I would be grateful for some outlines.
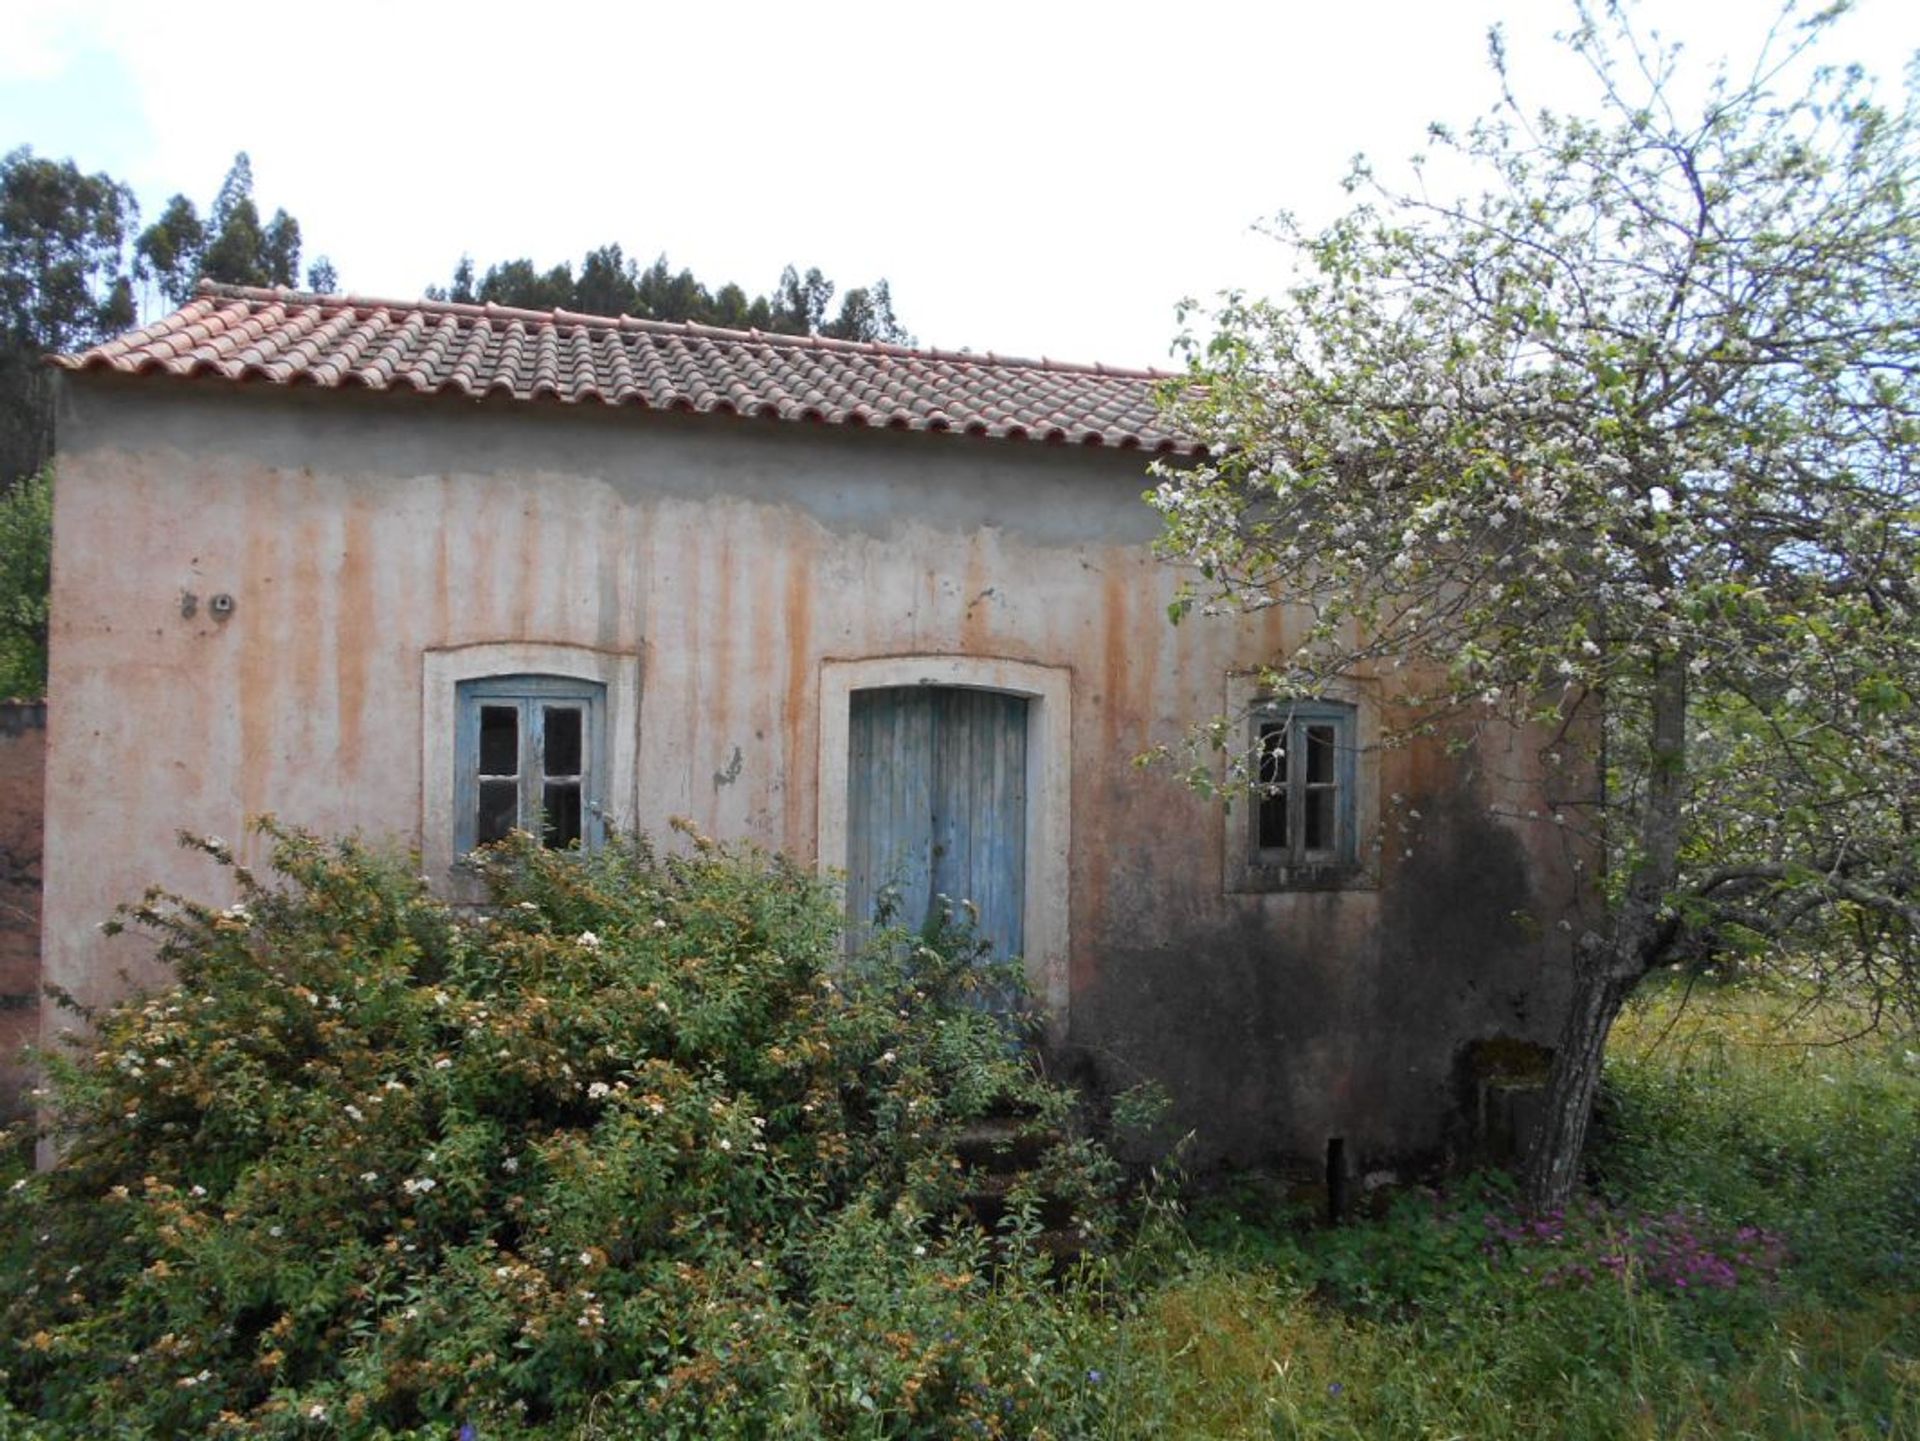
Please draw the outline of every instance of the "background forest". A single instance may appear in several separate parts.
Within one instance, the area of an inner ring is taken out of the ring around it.
[[[143,227],[133,190],[105,173],[85,174],[72,160],[54,161],[21,147],[0,158],[0,696],[38,696],[45,685],[47,557],[51,481],[45,472],[54,452],[51,376],[42,357],[82,349],[189,300],[198,281],[338,292],[342,278],[325,254],[303,266],[301,223],[282,208],[263,220],[255,201],[251,161],[241,151],[204,210],[185,194],[175,194],[152,223]],[[787,334],[912,345],[915,338],[898,322],[886,279],[843,291],[817,268],[786,267],[769,291],[754,294],[734,281],[711,286],[661,255],[644,268],[615,242],[586,251],[577,269],[565,261],[544,270],[525,257],[480,266],[462,254],[445,286],[428,287],[428,299],[686,322]]]

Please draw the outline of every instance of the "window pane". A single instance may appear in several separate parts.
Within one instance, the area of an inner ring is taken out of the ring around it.
[[[479,773],[483,775],[512,776],[518,774],[518,729],[519,711],[517,706],[486,705],[481,707]]]
[[[1306,780],[1309,785],[1334,782],[1335,777],[1336,745],[1336,729],[1331,725],[1314,724],[1307,727],[1306,766]]]
[[[544,786],[543,804],[544,822],[543,843],[550,848],[564,848],[581,840],[582,802],[581,788],[578,782],[550,782]]]
[[[503,839],[518,823],[517,809],[518,789],[517,781],[510,780],[481,780],[480,785],[479,813],[476,835],[478,844],[485,844]]]
[[[1311,853],[1331,850],[1335,844],[1336,831],[1335,810],[1337,791],[1330,787],[1311,787],[1306,791],[1303,822],[1304,834],[1304,849]]]
[[[575,707],[548,706],[544,708],[544,770],[548,777],[563,777],[578,776],[582,770],[583,712]]]
[[[1286,746],[1286,727],[1284,723],[1261,724],[1259,731],[1259,779],[1262,789],[1258,804],[1256,845],[1261,849],[1282,849],[1288,845],[1288,758]]]

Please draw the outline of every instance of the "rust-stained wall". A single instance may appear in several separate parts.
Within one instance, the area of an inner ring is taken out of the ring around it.
[[[46,705],[37,701],[0,701],[0,1126],[20,1117],[26,1112],[27,1071],[20,1061],[21,1048],[35,1041],[39,1022],[41,858]]]
[[[1104,1087],[1158,1075],[1211,1159],[1315,1156],[1337,1135],[1364,1167],[1433,1151],[1444,1139],[1461,1047],[1482,1036],[1552,1041],[1569,941],[1556,927],[1574,890],[1558,832],[1491,813],[1529,807],[1535,748],[1511,736],[1450,756],[1439,743],[1381,754],[1379,794],[1395,797],[1377,890],[1227,895],[1220,811],[1132,758],[1224,706],[1226,678],[1286,643],[1287,617],[1167,624],[1171,575],[1147,550],[1155,529],[1138,454],[722,419],[576,412],[80,376],[64,383],[56,531],[46,946],[48,977],[90,1000],[111,992],[122,967],[144,975],[138,940],[104,941],[95,923],[154,880],[204,895],[213,877],[171,841],[178,827],[239,839],[244,817],[266,810],[312,828],[422,838],[422,660],[429,648],[523,639],[640,656],[635,819],[649,829],[683,814],[707,831],[812,854],[822,662],[892,655],[971,655],[1071,669],[1070,1056]],[[214,594],[234,597],[229,618],[211,614]]]

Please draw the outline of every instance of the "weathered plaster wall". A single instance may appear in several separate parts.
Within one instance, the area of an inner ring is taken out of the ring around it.
[[[1448,1106],[1457,1048],[1495,1033],[1550,1041],[1567,943],[1552,927],[1571,889],[1554,833],[1489,816],[1492,806],[1523,807],[1530,748],[1447,756],[1439,745],[1382,754],[1379,790],[1423,817],[1383,852],[1377,891],[1225,895],[1219,811],[1131,758],[1223,706],[1226,677],[1285,642],[1287,617],[1167,625],[1170,574],[1152,559],[1139,455],[727,420],[450,405],[395,397],[251,393],[84,376],[65,385],[57,503],[48,855],[48,978],[95,999],[143,957],[97,936],[94,923],[154,879],[204,895],[213,877],[170,839],[180,826],[237,838],[245,816],[267,810],[306,826],[422,840],[421,674],[428,648],[524,639],[640,656],[634,794],[615,801],[645,828],[684,814],[708,832],[813,853],[822,662],[893,655],[969,655],[1068,669],[1071,676],[1070,1051],[1103,1086],[1161,1076],[1210,1157],[1314,1155],[1336,1135],[1364,1162],[1432,1148]],[[214,594],[234,597],[229,618],[210,614]]]
[[[42,820],[46,706],[38,701],[0,701],[0,1126],[24,1114],[28,1072],[19,1060],[21,1048],[35,1040],[39,1021]]]

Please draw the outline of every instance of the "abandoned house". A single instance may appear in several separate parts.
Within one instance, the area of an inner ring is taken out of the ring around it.
[[[1151,552],[1159,521],[1142,499],[1147,459],[1193,449],[1158,421],[1151,373],[567,314],[206,286],[177,314],[80,355],[62,357],[45,842],[44,979],[91,1003],[154,976],[140,938],[103,938],[97,923],[152,882],[204,896],[219,877],[172,838],[180,827],[242,840],[249,815],[402,840],[442,885],[462,851],[540,816],[549,842],[594,844],[607,825],[662,830],[671,816],[844,871],[855,919],[890,885],[911,921],[942,895],[973,899],[996,946],[1025,958],[1061,1066],[1099,1090],[1159,1079],[1208,1162],[1321,1157],[1334,1140],[1364,1169],[1429,1159],[1473,1140],[1475,1047],[1553,1041],[1564,1002],[1569,914],[1580,886],[1560,836],[1522,822],[1535,738],[1377,746],[1392,677],[1358,676],[1336,692],[1264,708],[1251,669],[1289,644],[1289,612],[1168,624],[1173,572]],[[1227,809],[1134,758],[1223,712],[1270,752],[1267,798]]]

